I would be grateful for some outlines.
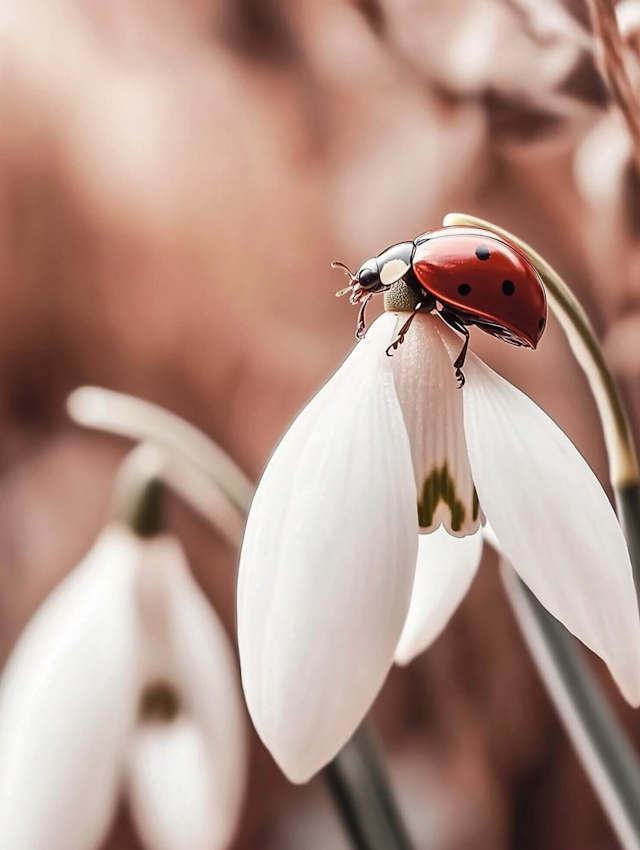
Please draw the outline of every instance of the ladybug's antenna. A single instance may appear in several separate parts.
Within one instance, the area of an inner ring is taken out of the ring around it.
[[[344,263],[337,261],[331,263],[331,268],[340,268],[347,274],[351,281],[349,286],[341,290],[336,293],[336,297],[340,297],[353,292],[353,288],[357,281],[356,277],[352,273],[348,267]]]

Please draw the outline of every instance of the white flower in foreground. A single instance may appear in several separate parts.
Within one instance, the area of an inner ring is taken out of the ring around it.
[[[365,338],[294,422],[271,458],[254,497],[242,547],[238,588],[238,628],[243,687],[255,728],[286,774],[294,781],[305,781],[335,755],[364,717],[395,659],[403,664],[436,639],[467,591],[481,558],[482,512],[490,522],[504,554],[547,609],[608,664],[625,697],[634,705],[640,704],[640,625],[629,557],[617,519],[595,475],[564,433],[530,399],[469,353],[464,370],[467,384],[459,391],[452,364],[461,349],[461,339],[435,315],[418,314],[404,343],[391,358],[384,352],[395,336],[399,317],[387,312],[371,326]]]
[[[228,845],[235,830],[245,785],[245,734],[243,710],[232,650],[219,620],[193,580],[178,543],[166,536],[143,540],[118,523],[108,526],[82,564],[61,583],[38,611],[18,641],[0,682],[0,847],[34,850],[98,850],[107,834],[123,791],[138,832],[146,850],[220,850]]]

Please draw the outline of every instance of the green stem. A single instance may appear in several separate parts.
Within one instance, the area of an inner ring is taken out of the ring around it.
[[[564,723],[570,738],[622,846],[627,850],[640,850],[640,764],[633,747],[598,685],[575,639],[538,601],[506,562],[503,569],[503,579],[521,630],[547,689]]]
[[[630,555],[637,595],[640,601],[640,486],[636,483],[615,488],[616,504],[617,511],[625,536]]]
[[[131,451],[121,465],[117,475],[112,500],[111,519],[125,524],[136,534],[141,537],[154,537],[161,533],[165,526],[165,510],[166,492],[162,477],[162,458],[151,445],[144,444]]]
[[[323,771],[323,776],[354,847],[358,850],[411,850],[412,846],[396,802],[384,765],[382,753],[372,734],[363,723],[351,739]]]

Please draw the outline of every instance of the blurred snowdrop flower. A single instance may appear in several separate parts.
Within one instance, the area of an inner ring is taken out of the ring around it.
[[[615,7],[615,13],[622,38],[637,48],[637,40],[640,33],[640,2],[637,0],[623,0]]]
[[[238,628],[243,685],[249,710],[258,732],[286,774],[294,781],[305,781],[336,754],[366,714],[394,661],[405,663],[437,637],[466,593],[481,559],[483,516],[490,521],[502,551],[537,597],[566,627],[606,661],[629,702],[640,703],[640,625],[627,547],[612,508],[595,475],[567,437],[536,404],[470,353],[465,366],[466,385],[459,391],[453,364],[462,342],[437,316],[418,314],[405,342],[391,358],[384,355],[403,318],[387,311],[370,328],[366,337],[293,423],[268,464],[253,500],[242,548],[238,588]]]
[[[0,687],[0,847],[39,850],[96,850],[105,838],[123,790],[140,837],[147,850],[218,850],[228,845],[235,830],[245,783],[245,734],[242,705],[232,651],[217,616],[193,580],[178,542],[166,535],[142,539],[122,524],[112,521],[82,563],[54,591],[27,626],[9,660]]]

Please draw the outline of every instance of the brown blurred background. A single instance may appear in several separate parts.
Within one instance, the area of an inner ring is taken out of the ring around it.
[[[0,655],[4,659],[31,612],[89,546],[105,518],[113,474],[126,449],[124,442],[81,432],[65,422],[64,397],[76,386],[91,382],[138,395],[173,410],[207,431],[256,479],[291,417],[342,359],[353,343],[354,310],[332,296],[344,280],[328,266],[334,258],[355,266],[387,245],[440,225],[444,212],[455,210],[487,217],[529,241],[564,274],[591,316],[640,429],[640,180],[625,125],[609,98],[595,63],[587,10],[582,0],[166,0],[1,0],[0,19]],[[526,655],[503,595],[494,561],[487,557],[474,587],[442,639],[407,670],[394,672],[374,711],[417,850],[602,849],[617,846]],[[594,404],[557,325],[552,321],[537,354],[521,352],[476,334],[474,348],[533,397],[563,426],[605,482],[606,463]],[[346,848],[346,844],[319,779],[306,788],[289,787],[254,736],[251,782],[238,848]],[[233,633],[235,552],[177,503],[170,521],[184,541],[196,574]],[[104,850],[138,848],[125,811]],[[635,73],[637,2],[625,1],[628,63]],[[604,671],[597,667],[605,688],[640,746],[640,720],[622,705]]]

